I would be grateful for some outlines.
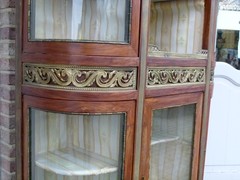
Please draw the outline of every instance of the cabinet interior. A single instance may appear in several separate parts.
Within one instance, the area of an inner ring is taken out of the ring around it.
[[[36,41],[39,40],[43,41],[46,40],[59,40],[82,41],[114,42],[121,43],[129,43],[129,32],[130,10],[130,0],[59,0],[58,1],[52,0],[30,0],[30,24],[29,22],[30,29],[30,40]]]
[[[42,179],[42,177],[54,179],[58,180],[62,179],[70,180],[73,178],[77,180],[89,180],[93,178],[97,180],[104,179],[121,179],[123,171],[123,153],[125,137],[124,134],[125,114],[90,114],[67,114],[48,112],[36,109],[30,109],[31,116],[30,120],[31,128],[31,174],[33,179]]]
[[[200,58],[206,58],[207,51],[202,49],[204,17],[204,0],[188,1],[190,0],[180,0],[166,1],[152,0],[151,3],[149,33],[149,48],[148,52],[149,56],[165,57]]]
[[[191,179],[192,156],[193,146],[195,111],[195,104],[191,105],[187,105],[183,106],[164,109],[154,110],[153,113],[152,131],[151,142],[150,171],[150,179]]]

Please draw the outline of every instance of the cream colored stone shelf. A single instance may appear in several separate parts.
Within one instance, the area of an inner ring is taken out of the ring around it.
[[[152,133],[151,144],[151,145],[155,145],[161,143],[175,141],[179,140],[180,138],[179,136],[175,136],[167,134],[165,134],[159,131],[155,131]]]
[[[37,153],[35,162],[37,166],[45,170],[55,173],[59,175],[72,176],[80,176],[97,175],[109,173],[114,172],[118,170],[118,166],[117,161],[102,156],[95,153],[89,152],[85,150],[77,148],[64,148],[66,149],[62,149],[51,151],[46,152],[39,154],[38,155]]]

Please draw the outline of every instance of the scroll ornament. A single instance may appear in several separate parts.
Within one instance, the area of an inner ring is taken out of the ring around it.
[[[149,68],[148,71],[148,77],[147,86],[150,87],[156,86],[173,85],[193,84],[200,84],[205,83],[205,69],[203,68]]]
[[[104,68],[96,68],[73,66],[61,66],[53,65],[55,66],[47,65],[42,65],[24,64],[24,83],[32,85],[43,86],[53,88],[76,89],[88,88],[97,89],[134,89],[136,86],[136,69],[122,69],[114,68],[116,69]]]

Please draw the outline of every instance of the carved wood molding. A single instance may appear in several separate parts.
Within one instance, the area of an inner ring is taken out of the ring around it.
[[[171,86],[175,86],[193,84],[204,84],[205,82],[205,68],[203,67],[166,67],[162,68],[154,67],[150,67],[148,68],[147,87],[149,88],[158,87]]]
[[[120,68],[98,67],[85,67],[81,66],[61,65],[54,65],[38,64],[25,63],[23,66],[23,84],[27,85],[36,86],[54,89],[79,90],[108,91],[117,90],[121,90],[136,89],[136,68]]]

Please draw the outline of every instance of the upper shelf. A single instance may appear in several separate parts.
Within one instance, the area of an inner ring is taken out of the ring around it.
[[[61,149],[49,152],[42,153],[37,155],[35,161],[36,165],[45,170],[46,170],[50,171],[59,175],[74,176],[80,176],[97,175],[109,173],[114,172],[118,170],[118,166],[117,161],[112,160],[106,157],[101,156],[97,154],[78,148],[79,149],[73,148],[68,148],[64,149]]]
[[[190,59],[188,58],[195,59],[193,58],[200,59],[207,59],[208,53],[208,51],[206,50],[202,50],[198,52],[192,54],[186,53],[180,53],[174,52],[162,51],[156,46],[152,45],[152,46],[150,45],[148,49],[148,55],[152,57],[156,57],[173,58],[181,58]]]
[[[203,0],[192,1],[184,0],[171,0],[173,1],[152,0],[151,3],[150,17],[149,34],[149,45],[148,54],[149,56],[160,57],[187,58],[206,59],[207,55],[207,50],[204,50],[203,45],[204,22],[205,10],[205,1]]]

